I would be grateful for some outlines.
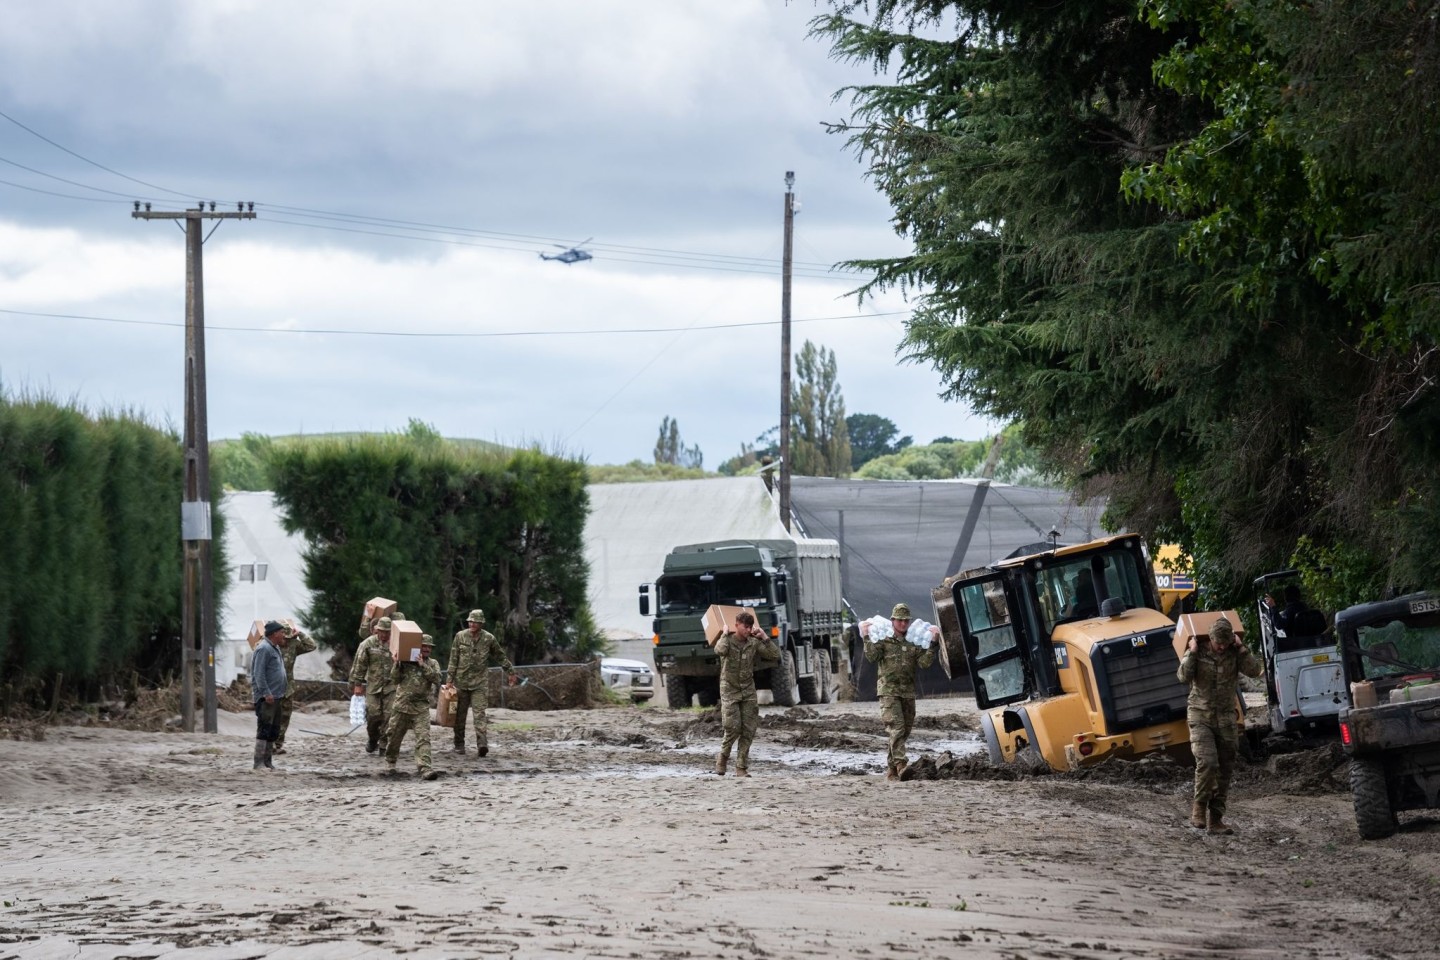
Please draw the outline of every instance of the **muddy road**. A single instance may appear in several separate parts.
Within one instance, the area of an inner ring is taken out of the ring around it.
[[[714,712],[671,712],[659,707],[532,713],[492,710],[492,755],[482,760],[449,752],[449,731],[433,728],[438,781],[421,781],[405,753],[392,779],[334,705],[297,713],[282,769],[268,776],[249,772],[253,718],[223,713],[221,735],[150,734],[83,727],[49,727],[42,740],[0,740],[0,958],[103,957],[249,958],[712,957],[1282,958],[1435,957],[1440,950],[1440,821],[1409,815],[1399,836],[1375,844],[1357,840],[1340,755],[1324,749],[1287,754],[1242,769],[1231,799],[1236,835],[1217,839],[1187,830],[1190,771],[1167,762],[1119,765],[1063,776],[992,770],[983,760],[967,701],[923,700],[911,752],[928,778],[888,784],[883,777],[883,733],[875,703],[790,709],[764,707],[748,781],[710,775],[720,731]]]

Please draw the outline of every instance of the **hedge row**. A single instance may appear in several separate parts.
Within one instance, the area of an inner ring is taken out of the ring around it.
[[[473,607],[485,609],[489,630],[504,639],[516,663],[535,662],[562,650],[569,656],[588,656],[602,646],[586,604],[588,573],[583,547],[583,530],[588,508],[584,464],[535,451],[477,451],[442,443],[418,443],[405,435],[382,435],[289,446],[269,452],[269,470],[288,531],[306,537],[306,579],[314,599],[303,617],[319,640],[354,651],[362,602],[379,594],[399,601],[401,611],[435,636],[442,663],[452,637]]]
[[[128,413],[91,416],[79,408],[42,399],[0,396],[0,666],[10,697],[63,674],[67,688],[138,672],[143,679],[156,679],[178,668],[183,560],[180,526],[183,466],[179,437]],[[226,584],[220,537],[224,522],[214,516],[216,589],[222,595]]]

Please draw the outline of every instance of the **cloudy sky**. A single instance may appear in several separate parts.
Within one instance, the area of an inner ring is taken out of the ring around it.
[[[905,252],[855,156],[820,124],[846,116],[836,90],[871,78],[866,69],[834,62],[806,28],[819,9],[809,0],[536,0],[527,3],[229,0],[211,2],[38,0],[7,4],[0,60],[0,386],[79,402],[91,410],[128,408],[179,428],[183,415],[184,235],[174,222],[132,219],[133,200],[176,211],[202,200],[255,202],[255,221],[223,221],[204,246],[210,436],[398,430],[417,417],[449,436],[538,444],[607,464],[650,458],[662,416],[671,415],[711,469],[778,421],[783,172],[797,173],[793,349],[808,339],[835,351],[848,412],[883,414],[922,444],[940,435],[978,439],[992,427],[939,397],[936,373],[896,357],[906,305],[898,295],[856,305],[853,279],[827,269],[839,260]],[[594,260],[570,265],[538,258],[586,240]]]

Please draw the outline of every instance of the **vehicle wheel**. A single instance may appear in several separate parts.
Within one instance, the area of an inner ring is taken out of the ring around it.
[[[672,709],[685,709],[691,707],[691,695],[686,677],[677,675],[666,676],[665,686],[668,706]]]
[[[819,678],[820,690],[819,703],[830,703],[834,698],[834,691],[832,683],[831,659],[829,650],[820,650],[817,654],[817,674]]]
[[[821,691],[820,686],[820,678],[817,651],[812,651],[812,663],[815,667],[815,671],[809,677],[799,678],[797,682],[800,702],[806,704],[815,704],[820,702]]]
[[[1391,806],[1384,768],[1378,761],[1366,759],[1352,759],[1350,765],[1350,779],[1358,832],[1362,839],[1369,840],[1387,838],[1396,832],[1398,824]]]
[[[700,707],[715,707],[720,701],[718,679],[717,681],[709,681],[699,684],[696,692]]]
[[[792,652],[783,650],[778,664],[770,670],[771,680],[770,685],[774,704],[780,706],[796,706],[799,702],[799,693],[794,656]]]

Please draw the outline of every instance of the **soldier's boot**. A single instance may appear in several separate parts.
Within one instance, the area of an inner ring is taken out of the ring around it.
[[[892,762],[887,764],[886,779],[890,781],[897,780],[899,779],[899,774],[894,763]]]
[[[379,744],[377,737],[372,736],[367,740],[366,752],[372,754],[378,750]]]
[[[264,767],[272,770],[274,769],[272,761],[274,744],[269,741],[264,741],[265,745],[263,760]]]
[[[1195,829],[1204,831],[1207,827],[1207,807],[1202,801],[1195,801],[1192,806],[1192,810],[1190,820],[1190,825]]]
[[[477,756],[482,757],[482,758],[488,755],[489,750],[488,745],[481,744],[478,748],[477,752]]]
[[[1232,828],[1224,822],[1222,812],[1212,808],[1209,811],[1209,817],[1208,832],[1212,835],[1230,835],[1234,832]]]
[[[255,741],[254,760],[253,770],[261,770],[265,769],[265,747],[266,741],[258,739]]]
[[[282,741],[276,741],[274,745],[273,755],[282,755],[287,752]]]
[[[737,767],[735,774],[736,777],[744,778],[748,778],[750,775],[746,768]]]
[[[453,746],[453,752],[463,755],[466,753],[466,748],[463,741],[456,741]]]
[[[728,757],[721,755],[716,760],[714,771],[716,775],[723,776],[726,774],[728,765]]]
[[[386,758],[386,775],[397,775],[397,762],[398,761]]]
[[[432,781],[438,778],[438,773],[432,769],[423,769],[420,774],[422,778],[427,781]]]

